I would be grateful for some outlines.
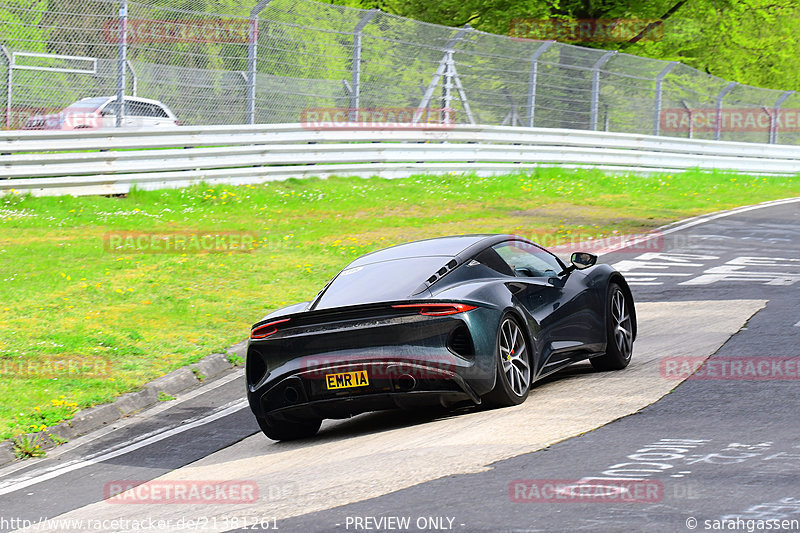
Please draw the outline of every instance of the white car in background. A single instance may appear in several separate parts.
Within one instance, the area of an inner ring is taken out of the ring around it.
[[[112,95],[107,97],[92,97],[81,99],[55,114],[30,116],[22,129],[29,130],[64,130],[114,128],[117,124],[117,97]],[[180,122],[172,111],[160,101],[132,96],[124,96],[125,107],[121,127],[137,127],[180,126]]]

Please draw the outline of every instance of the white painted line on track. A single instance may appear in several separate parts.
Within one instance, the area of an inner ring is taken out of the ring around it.
[[[106,452],[89,459],[80,460],[73,463],[56,468],[47,473],[35,476],[25,480],[10,484],[0,489],[0,495],[7,494],[79,469],[109,460],[134,451],[179,434],[212,422],[248,407],[247,399],[242,399],[225,408],[205,417],[199,419],[165,431],[160,431],[154,435],[110,452]]]
[[[639,238],[635,238],[630,241],[620,243],[598,251],[596,255],[602,255],[618,251],[632,246],[639,245],[655,238],[660,238],[671,233],[730,216],[759,209],[792,203],[800,202],[800,197],[783,199],[765,202],[710,214],[690,218],[665,226],[656,230],[650,234]]]
[[[164,411],[175,408],[203,394],[207,393],[243,376],[243,370],[236,370],[230,374],[214,380],[206,385],[196,388],[185,394],[179,394],[178,398],[167,403],[158,404],[148,409],[141,414],[123,419],[111,427],[98,430],[73,440],[48,452],[47,459],[54,459],[76,448],[87,444],[130,425],[141,421],[143,415],[151,417]],[[17,471],[32,466],[28,461],[20,461],[0,470],[0,475],[7,477]],[[52,470],[73,464],[75,460],[58,465],[41,469],[38,474],[46,473]],[[102,451],[85,456],[84,459],[92,459],[98,456],[116,450],[115,446]],[[156,434],[163,432],[163,428],[152,432],[142,434],[133,442],[138,442]],[[195,422],[195,419],[190,418],[180,422],[185,423]],[[9,482],[0,482],[1,489]],[[12,479],[11,482],[21,481],[18,479]],[[216,409],[226,408],[226,404]]]

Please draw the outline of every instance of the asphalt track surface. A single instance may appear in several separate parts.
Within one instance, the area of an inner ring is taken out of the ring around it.
[[[800,425],[798,421],[797,363],[800,358],[800,204],[797,200],[680,225],[640,248],[606,254],[602,259],[625,272],[642,312],[643,326],[631,367],[619,373],[596,373],[579,364],[537,385],[525,405],[491,412],[477,409],[454,413],[373,413],[342,421],[327,421],[317,438],[295,443],[274,443],[261,436],[243,401],[243,379],[235,371],[146,413],[61,447],[48,458],[15,464],[0,471],[0,531],[14,530],[45,518],[103,519],[105,526],[41,522],[28,531],[148,530],[187,531],[265,530],[302,531],[646,531],[760,530],[800,531],[800,514]],[[160,503],[114,504],[102,501],[109,482],[152,479],[177,481],[228,480],[256,483],[259,496],[256,502],[181,505]],[[712,356],[691,380],[668,374],[668,364],[698,364]],[[567,488],[578,480],[591,487],[606,487],[600,496],[576,497]],[[646,490],[638,501],[623,501],[610,487]],[[111,524],[114,518],[128,519],[129,523]],[[157,520],[172,520],[160,529]]]

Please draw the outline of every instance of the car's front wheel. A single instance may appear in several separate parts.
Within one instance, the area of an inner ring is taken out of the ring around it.
[[[590,361],[593,367],[598,370],[619,370],[627,367],[631,359],[633,347],[633,332],[632,303],[617,283],[611,283],[608,288],[607,309],[606,314],[607,342],[606,353],[601,356],[592,358]]]
[[[300,421],[292,421],[280,419],[257,417],[258,424],[265,435],[272,440],[283,441],[293,440],[311,437],[317,433],[321,425],[322,419],[312,419]]]
[[[486,395],[487,402],[494,406],[509,406],[521,404],[527,397],[531,382],[531,364],[530,351],[524,334],[517,320],[510,315],[506,315],[501,321],[496,343],[497,367],[496,383],[492,391]]]

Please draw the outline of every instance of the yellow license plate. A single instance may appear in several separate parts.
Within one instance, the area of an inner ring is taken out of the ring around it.
[[[369,385],[368,376],[366,370],[359,370],[361,371],[356,371],[332,374],[325,375],[327,390],[355,387],[365,386]]]

